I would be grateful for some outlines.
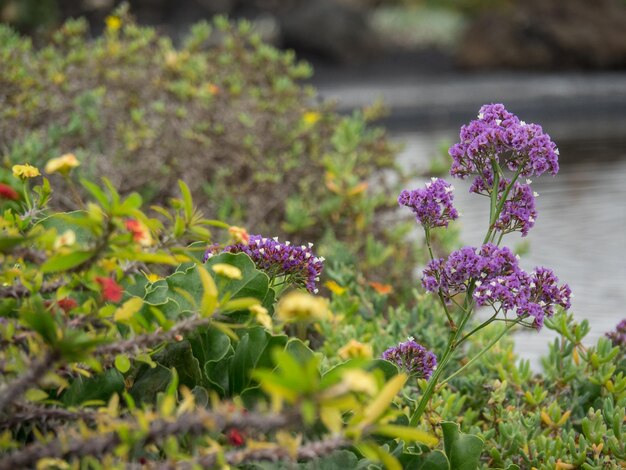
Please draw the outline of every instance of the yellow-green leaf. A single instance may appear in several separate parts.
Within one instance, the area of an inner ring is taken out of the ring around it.
[[[388,409],[394,398],[403,387],[407,379],[407,375],[402,373],[395,376],[387,382],[379,394],[370,404],[365,410],[363,420],[359,424],[362,428],[373,423]]]
[[[198,266],[197,269],[204,290],[201,302],[201,314],[204,316],[208,316],[212,315],[217,305],[218,293],[216,285],[212,277],[203,266]]]
[[[432,447],[438,443],[438,439],[434,436],[426,432],[413,427],[397,425],[379,425],[372,428],[372,433],[394,438],[398,438],[408,442],[416,441],[423,443]]]
[[[143,305],[143,300],[138,297],[132,297],[116,310],[114,314],[114,321],[118,321],[122,322],[127,321],[131,319],[135,313],[139,311]]]

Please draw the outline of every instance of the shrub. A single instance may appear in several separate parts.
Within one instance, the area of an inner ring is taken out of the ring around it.
[[[29,39],[18,36],[6,26],[0,26],[0,94],[1,108],[0,145],[6,164],[26,162],[41,166],[49,159],[72,151],[83,163],[83,172],[89,176],[106,176],[121,193],[139,192],[145,200],[161,205],[176,193],[177,179],[183,179],[205,212],[263,234],[270,226],[275,234],[316,242],[325,237],[342,242],[363,261],[370,257],[370,267],[388,262],[390,254],[375,253],[375,240],[383,241],[390,225],[380,223],[380,214],[391,208],[390,193],[380,170],[395,172],[393,150],[382,129],[370,128],[367,122],[379,114],[375,107],[346,117],[335,113],[331,103],[320,103],[313,89],[298,82],[312,73],[309,65],[295,60],[292,52],[281,52],[263,43],[245,20],[235,25],[222,18],[196,25],[179,49],[153,29],[136,25],[124,7],[109,17],[104,35],[90,40],[85,20],[72,20],[64,24],[45,48],[34,49]],[[76,207],[62,179],[51,176],[60,191],[54,202],[64,208]]]

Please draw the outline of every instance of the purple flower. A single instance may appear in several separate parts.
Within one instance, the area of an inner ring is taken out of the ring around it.
[[[430,182],[426,183],[424,189],[408,190],[404,190],[399,194],[398,203],[402,206],[409,207],[415,213],[417,221],[427,228],[447,226],[449,221],[454,220],[458,218],[458,212],[453,206],[453,186],[442,179],[432,178]]]
[[[278,241],[276,237],[271,239],[256,235],[250,235],[249,244],[239,243],[227,246],[220,252],[238,253],[242,252],[247,254],[255,264],[257,268],[265,272],[272,279],[283,276],[287,278],[287,282],[297,286],[305,287],[310,293],[318,293],[316,285],[323,269],[324,258],[315,256],[311,249],[313,244],[297,246],[287,241],[283,243]],[[214,245],[205,252],[204,262],[221,250]]]
[[[520,175],[525,177],[533,175],[538,176],[547,171],[554,175],[559,171],[558,158],[559,152],[555,144],[539,125],[526,123],[513,114],[507,111],[501,103],[481,106],[477,119],[462,127],[460,133],[460,142],[449,148],[449,153],[453,160],[451,171],[452,176],[464,178],[470,175],[475,175],[483,179],[489,185],[493,185],[493,174],[492,161],[503,164],[513,171],[520,170]]]
[[[611,340],[614,347],[618,347],[624,351],[626,348],[626,318],[617,325],[615,330],[606,334],[607,337]]]
[[[555,306],[559,305],[565,309],[570,309],[571,291],[567,284],[558,285],[558,279],[550,269],[537,267],[530,275],[519,267],[518,258],[506,247],[501,248],[491,243],[487,243],[478,250],[471,247],[465,247],[450,254],[447,260],[439,259],[431,261],[423,271],[422,283],[425,289],[432,292],[441,292],[445,300],[449,301],[456,295],[472,289],[472,297],[477,306],[490,306],[505,313],[515,310],[518,316],[532,318],[533,326],[540,330],[543,324],[544,317],[552,317]]]
[[[506,234],[515,231],[520,231],[523,237],[527,235],[530,229],[534,226],[537,215],[537,211],[535,207],[535,194],[532,190],[530,184],[521,184],[516,182],[511,190],[507,199],[504,203],[499,218],[494,224],[494,228]],[[510,182],[506,179],[502,181],[507,186]]]
[[[399,343],[397,346],[390,348],[383,352],[382,358],[397,365],[399,369],[405,371],[410,375],[419,378],[429,379],[437,365],[437,359],[434,353],[428,350],[421,345],[415,342],[413,338],[409,337],[408,341]]]

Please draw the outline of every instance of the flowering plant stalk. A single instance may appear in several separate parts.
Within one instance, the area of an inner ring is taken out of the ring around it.
[[[504,236],[515,231],[525,237],[536,221],[535,199],[538,195],[532,190],[530,177],[548,172],[555,176],[558,171],[558,148],[537,124],[527,124],[506,110],[501,103],[482,106],[477,118],[461,128],[460,142],[451,147],[449,153],[452,158],[451,175],[462,179],[474,177],[470,192],[487,196],[490,202],[489,224],[481,247],[465,247],[450,254],[447,259],[435,257],[432,248],[432,230],[446,226],[460,215],[453,206],[453,186],[441,179],[434,178],[422,189],[401,192],[398,203],[411,208],[418,222],[423,225],[430,261],[423,272],[422,283],[425,289],[437,295],[446,314],[450,330],[447,346],[411,418],[411,426],[417,425],[439,383],[443,384],[470,366],[517,324],[540,330],[546,317],[551,317],[558,305],[566,310],[570,308],[571,290],[566,284],[558,285],[558,279],[551,269],[540,267],[527,274],[519,265],[519,258],[508,248],[501,245]],[[471,336],[496,321],[503,321],[506,326],[503,331],[462,367],[443,380],[442,376],[455,351]],[[481,307],[492,307],[493,315],[473,329],[466,331],[475,310]],[[505,173],[508,168],[512,176]]]

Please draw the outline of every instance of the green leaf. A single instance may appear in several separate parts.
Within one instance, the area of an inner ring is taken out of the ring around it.
[[[202,375],[198,359],[193,356],[192,348],[188,340],[170,344],[163,350],[153,356],[153,360],[162,365],[168,368],[175,368],[178,376],[179,383],[186,386],[191,390],[197,385],[202,385]]]
[[[126,355],[120,354],[115,357],[115,367],[123,374],[129,371],[131,366],[131,363],[129,359]]]
[[[416,455],[414,454],[403,454],[399,459],[404,468],[411,468],[417,470],[450,470],[450,464],[444,453],[439,450],[435,450],[426,454],[427,455],[421,454]]]
[[[44,273],[49,273],[61,271],[67,271],[80,265],[94,256],[94,251],[76,251],[70,253],[53,256],[46,261],[41,267],[41,271]]]
[[[230,393],[235,394],[239,393],[249,385],[251,380],[250,375],[252,370],[258,367],[272,367],[271,350],[277,347],[281,349],[285,347],[287,341],[287,337],[283,335],[279,336],[273,336],[262,327],[254,327],[245,331],[241,337],[234,354],[230,368]]]
[[[178,180],[178,184],[183,198],[183,206],[185,215],[188,221],[192,219],[193,213],[193,203],[191,193],[188,187],[182,180]]]
[[[30,237],[20,236],[0,236],[0,252],[9,252],[13,248],[18,245],[23,244],[30,240]]]
[[[167,368],[157,363],[157,366],[153,368],[146,366],[142,368],[130,391],[132,398],[138,403],[154,403],[156,399],[157,393],[164,391],[172,380],[172,372]]]
[[[443,422],[441,425],[443,431],[445,452],[450,462],[450,470],[474,470],[479,467],[480,457],[484,443],[478,436],[467,434],[460,432],[459,425],[453,422]]]
[[[372,433],[389,437],[402,439],[407,442],[411,442],[415,441],[426,444],[430,446],[434,446],[438,443],[438,439],[433,435],[413,427],[388,424],[373,426]]]
[[[20,317],[25,324],[40,335],[47,344],[54,345],[58,341],[57,332],[57,328],[50,312],[45,311],[43,308],[37,308],[38,306],[36,302],[33,307],[26,302],[22,307]]]
[[[62,402],[67,406],[73,406],[78,405],[87,401],[97,400],[108,401],[114,393],[121,394],[125,389],[123,375],[116,369],[112,368],[101,374],[88,378],[80,376],[74,380],[68,390],[62,395]]]
[[[255,298],[262,302],[264,301],[267,295],[269,287],[269,279],[266,274],[256,269],[254,263],[246,254],[242,253],[233,254],[231,253],[222,253],[209,259],[206,264],[207,269],[210,273],[210,266],[220,263],[226,263],[235,266],[241,270],[242,274],[242,279],[238,280],[229,280],[220,290],[221,295],[228,294],[230,299],[235,299],[249,297]]]

